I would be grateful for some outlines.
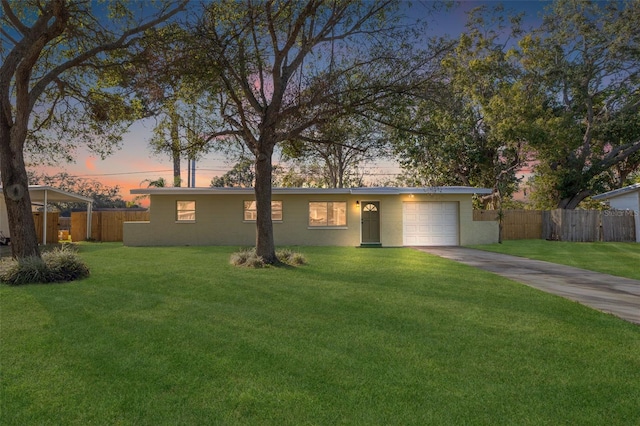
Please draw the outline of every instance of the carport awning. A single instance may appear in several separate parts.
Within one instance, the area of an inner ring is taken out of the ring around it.
[[[32,203],[37,204],[43,204],[44,208],[43,244],[46,244],[47,239],[47,204],[51,202],[78,202],[87,203],[87,239],[91,238],[91,215],[93,199],[48,186],[38,185],[29,185],[29,195]],[[0,186],[0,197],[4,198],[3,193]]]
[[[48,186],[33,185],[29,187],[29,194],[32,202],[37,203],[51,202],[79,202],[92,203],[93,199]]]

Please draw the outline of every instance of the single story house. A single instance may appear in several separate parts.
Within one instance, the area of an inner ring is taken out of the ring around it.
[[[621,211],[630,211],[634,212],[635,222],[636,242],[640,242],[640,182],[632,185],[593,196],[592,199],[601,201],[606,203],[613,209]]]
[[[276,245],[382,246],[387,247],[412,246],[451,246],[498,242],[498,223],[491,221],[473,221],[472,198],[474,194],[489,194],[491,189],[464,187],[432,187],[410,188],[383,187],[378,188],[321,189],[317,188],[274,188],[272,192],[272,218]],[[124,222],[123,243],[128,246],[215,245],[255,246],[256,232],[256,208],[254,190],[250,188],[147,188],[131,190],[131,194],[150,194],[150,220],[146,222]]]
[[[36,211],[41,208],[44,213],[43,218],[43,239],[42,243],[46,245],[47,237],[47,219],[48,203],[67,202],[78,202],[87,204],[87,211],[88,223],[92,223],[90,221],[93,199],[87,197],[48,186],[40,185],[29,185],[28,190],[32,205],[32,211]],[[6,204],[2,187],[0,187],[0,231],[6,237],[10,237]],[[87,238],[90,238],[90,225],[87,232]]]

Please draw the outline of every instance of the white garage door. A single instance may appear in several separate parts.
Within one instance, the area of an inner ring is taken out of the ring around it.
[[[454,246],[459,244],[458,231],[458,202],[405,202],[403,205],[403,244],[407,246]]]

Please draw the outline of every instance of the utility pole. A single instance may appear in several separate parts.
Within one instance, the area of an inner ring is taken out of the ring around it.
[[[196,173],[196,162],[195,158],[191,160],[191,168],[192,166],[191,177],[192,181],[191,182],[191,187],[195,188],[196,186],[196,179],[195,181]]]

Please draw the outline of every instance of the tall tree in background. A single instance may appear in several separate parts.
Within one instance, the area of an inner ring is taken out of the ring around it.
[[[386,135],[379,129],[379,125],[361,117],[345,117],[317,126],[313,139],[309,141],[302,135],[299,140],[284,142],[282,149],[284,161],[293,162],[299,166],[303,164],[310,167],[316,164],[322,168],[323,187],[332,188],[338,188],[362,186],[363,178],[363,173],[359,168],[362,164],[383,158],[388,155],[386,148]]]
[[[220,130],[209,135],[210,140],[221,136],[234,137],[242,141],[255,158],[255,191],[257,210],[256,252],[267,264],[276,262],[271,213],[272,157],[276,145],[287,140],[296,140],[302,135],[312,139],[311,130],[314,126],[374,107],[380,99],[395,93],[426,69],[435,55],[413,60],[413,68],[400,66],[407,63],[407,27],[394,28],[398,3],[392,0],[364,1],[287,0],[259,2],[225,0],[207,5],[202,18],[192,30],[195,36],[192,63],[206,86],[221,81],[223,91],[212,94],[220,104]]]
[[[71,160],[75,145],[83,143],[100,155],[107,155],[116,147],[124,127],[121,123],[138,115],[137,106],[130,104],[125,96],[112,88],[114,70],[128,65],[129,54],[134,54],[145,31],[166,21],[183,9],[187,2],[165,4],[152,12],[148,4],[117,1],[105,3],[62,0],[24,0],[18,1],[0,0],[2,6],[0,40],[0,168],[7,209],[13,256],[17,258],[40,256],[31,209],[25,160],[25,151],[62,156]]]
[[[521,83],[521,70],[511,59],[508,47],[520,35],[520,16],[508,18],[501,6],[494,8],[480,7],[470,12],[466,32],[456,41],[455,46],[442,62],[442,78],[433,95],[414,98],[415,102],[399,104],[394,129],[395,151],[406,174],[404,178],[409,184],[434,186],[443,185],[460,185],[493,188],[493,192],[483,200],[483,204],[499,210],[502,197],[509,197],[517,186],[516,171],[527,159],[527,142],[540,136],[534,124],[537,110],[535,93]]]
[[[547,97],[548,112],[538,118],[543,123],[549,137],[532,145],[541,164],[536,167],[537,174],[535,184],[538,193],[548,200],[545,204],[552,204],[559,208],[573,209],[588,196],[624,184],[625,177],[637,170],[640,165],[640,48],[640,1],[606,2],[560,0],[551,4],[538,31],[524,38],[519,44],[522,52],[521,61],[527,73],[525,77],[527,84],[538,85]]]
[[[208,152],[209,146],[204,136],[208,127],[204,124],[200,115],[201,111],[195,102],[187,105],[183,101],[172,97],[164,101],[161,109],[158,113],[156,125],[153,131],[153,136],[149,142],[152,151],[156,154],[167,154],[171,157],[173,166],[173,187],[181,187],[181,161],[185,158],[189,160],[195,160]]]
[[[308,163],[302,163],[290,162],[285,166],[274,167],[274,186],[279,187],[302,188],[321,188],[326,187],[326,179],[324,168],[316,162]]]
[[[144,41],[144,54],[139,56],[135,64],[123,70],[122,84],[133,89],[155,120],[155,125],[149,145],[154,154],[170,156],[173,166],[173,187],[180,187],[182,183],[181,174],[181,161],[185,159],[194,160],[207,153],[209,146],[201,136],[208,132],[207,119],[213,107],[206,103],[207,98],[198,93],[199,88],[188,82],[189,57],[185,50],[185,27],[175,24],[148,31]]]
[[[254,186],[255,179],[254,162],[249,159],[240,159],[240,161],[233,166],[231,170],[219,177],[213,178],[210,187],[233,187],[250,188]]]

